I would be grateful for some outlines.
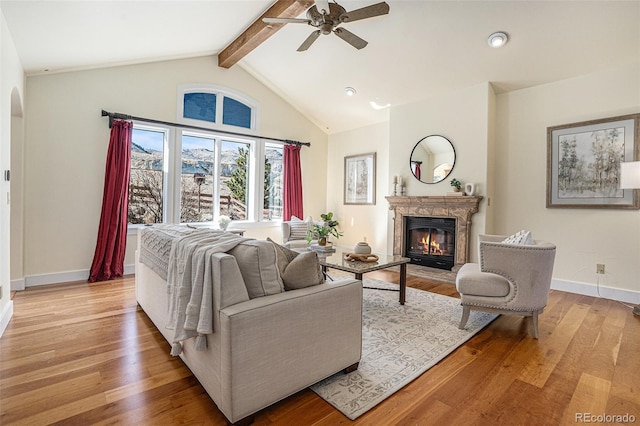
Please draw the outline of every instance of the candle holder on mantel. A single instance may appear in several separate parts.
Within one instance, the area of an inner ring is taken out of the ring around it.
[[[397,182],[393,182],[394,188],[393,192],[393,196],[397,196],[397,187],[398,183]]]
[[[403,196],[405,195],[405,186],[403,185],[401,185],[400,190],[400,195]]]

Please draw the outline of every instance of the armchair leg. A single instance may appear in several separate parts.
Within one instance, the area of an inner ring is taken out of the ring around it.
[[[531,319],[532,319],[531,324],[532,322],[533,334],[534,339],[538,339],[539,338],[538,325],[538,318],[539,312],[537,311],[533,311]]]
[[[465,326],[468,320],[470,313],[470,307],[468,306],[463,306],[463,312],[460,324],[459,325],[459,329],[464,329]]]

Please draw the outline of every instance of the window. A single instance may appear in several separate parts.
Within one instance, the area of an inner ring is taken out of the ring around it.
[[[134,127],[132,134],[132,143],[129,196],[128,223],[134,224],[162,223],[164,218],[163,210],[165,147],[168,133],[162,129],[155,129],[142,126]]]
[[[194,85],[183,85],[178,88],[178,121],[181,123],[221,129],[228,128],[239,128],[255,130],[256,126],[256,102],[244,95],[225,88],[212,85],[198,84]]]
[[[223,105],[223,124],[231,125],[246,128],[251,128],[251,108],[241,102],[229,97],[224,96]]]
[[[277,219],[281,220],[283,212],[283,189],[284,185],[283,180],[283,147],[278,145],[266,144],[265,149],[264,194],[263,219],[268,220]]]
[[[180,223],[206,222],[213,220],[213,203],[215,163],[215,139],[206,137],[183,134],[182,139],[180,186]]]
[[[192,119],[208,121],[214,123],[216,122],[216,104],[217,98],[216,94],[208,93],[185,93],[183,100],[183,117]]]
[[[220,215],[226,215],[235,220],[265,221],[282,218],[283,146],[250,140],[231,138],[211,132],[141,126],[134,122],[130,187],[129,224],[166,223],[196,223],[213,221]],[[170,164],[177,164],[173,169]]]

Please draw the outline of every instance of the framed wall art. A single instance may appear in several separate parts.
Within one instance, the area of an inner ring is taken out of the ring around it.
[[[346,156],[344,159],[344,204],[375,205],[376,179],[376,153],[367,153],[365,154]]]
[[[588,121],[557,126],[547,128],[547,208],[599,208],[640,209],[640,201],[636,190],[620,189],[620,163],[638,160],[638,144],[640,137],[640,114],[629,115]]]

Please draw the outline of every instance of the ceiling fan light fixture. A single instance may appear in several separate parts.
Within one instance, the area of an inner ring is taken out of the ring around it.
[[[345,94],[348,96],[353,96],[357,93],[355,89],[352,87],[345,87]]]
[[[504,32],[494,32],[489,36],[488,41],[488,45],[494,48],[498,48],[504,46],[508,41],[508,35]]]

